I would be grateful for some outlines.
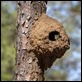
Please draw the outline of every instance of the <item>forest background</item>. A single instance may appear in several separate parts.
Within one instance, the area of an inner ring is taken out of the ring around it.
[[[51,68],[46,70],[45,73],[45,80],[50,81],[81,81],[81,2],[79,1],[48,1],[47,7],[47,11],[46,14],[51,17],[56,19],[62,23],[66,31],[70,38],[70,48],[61,59],[57,59],[56,61]],[[9,81],[13,80],[14,76],[15,68],[15,62],[16,48],[15,50],[16,44],[16,25],[17,13],[16,2],[14,1],[1,1],[1,80],[4,81]]]

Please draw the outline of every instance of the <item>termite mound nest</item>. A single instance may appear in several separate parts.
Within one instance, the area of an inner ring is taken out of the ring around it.
[[[47,16],[46,14],[42,14],[40,18],[36,21],[35,22],[31,30],[30,29],[29,41],[33,51],[37,56],[38,58],[39,56],[39,59],[43,58],[43,61],[46,66],[44,67],[51,67],[51,66],[56,59],[62,57],[66,51],[67,50],[69,49],[70,45],[69,38],[64,29],[61,23],[60,24],[57,20]]]

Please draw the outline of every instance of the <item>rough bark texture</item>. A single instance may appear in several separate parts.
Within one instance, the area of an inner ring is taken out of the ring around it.
[[[41,70],[40,65],[36,56],[34,55],[36,54],[31,51],[30,53],[29,50],[31,47],[29,41],[29,32],[31,28],[34,23],[34,21],[38,20],[38,18],[43,14],[41,13],[45,13],[46,11],[46,1],[18,1],[17,4],[18,12],[17,27],[17,34],[18,32],[17,41],[17,46],[16,53],[17,51],[16,56],[16,67],[15,80],[22,81],[42,81],[44,80],[42,68]]]
[[[44,70],[51,67],[54,61],[58,58],[62,57],[66,51],[69,47],[70,43],[69,42],[69,38],[66,33],[61,23],[60,23],[55,19],[53,19],[49,17],[45,14],[46,12],[46,1],[18,1],[17,5],[18,7],[18,12],[17,29],[18,30],[17,33],[18,33],[17,40],[16,63],[16,69],[15,80],[22,81],[44,81]]]

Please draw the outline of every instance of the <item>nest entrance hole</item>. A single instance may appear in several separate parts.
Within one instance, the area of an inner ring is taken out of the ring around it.
[[[55,31],[51,31],[49,34],[49,40],[51,41],[55,41],[60,37],[59,32]]]

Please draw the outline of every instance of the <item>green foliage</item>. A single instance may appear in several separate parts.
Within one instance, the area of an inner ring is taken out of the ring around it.
[[[16,18],[17,14],[16,13],[16,9],[13,9],[13,8],[15,5],[15,0],[14,2],[8,1],[2,1],[1,4],[1,80],[4,81],[9,81],[13,80],[14,77],[13,77],[15,69],[15,57],[16,51],[14,47],[15,46],[16,36]],[[50,6],[49,4],[50,8],[52,5],[51,11],[48,13],[52,13],[52,16],[56,16],[54,17],[58,19],[62,19],[61,21],[63,24],[68,34],[74,31],[76,27],[78,27],[79,24],[80,26],[80,21],[77,19],[80,17],[81,9],[81,2],[79,1],[76,2],[79,4],[75,5],[71,4],[73,2],[71,1],[53,1],[49,2]],[[75,60],[74,58],[74,62],[69,61],[65,60],[69,55],[70,57],[70,54],[72,50],[71,51],[72,47],[70,50],[70,52],[66,53],[66,55],[60,59],[55,61],[54,66],[53,68],[52,66],[52,69],[46,71],[45,76],[46,79],[44,80],[53,81],[60,81],[58,80],[63,81],[67,80],[67,76],[69,72],[66,71],[66,70],[69,66],[73,66],[72,67],[71,69],[75,68],[75,63],[79,60]],[[66,4],[67,5],[69,5],[68,8],[65,9],[68,11],[70,11],[65,14],[70,16],[68,16],[62,15],[60,11],[61,11],[62,8],[64,10],[65,7],[62,6]],[[56,7],[55,8],[53,7],[57,5],[55,4],[60,5],[59,9],[55,9]],[[67,62],[66,64],[65,66],[65,62]],[[58,66],[60,69],[57,68]],[[54,13],[51,12],[55,11],[54,12]],[[78,49],[80,48],[75,48]],[[80,78],[80,73],[79,76]],[[57,69],[55,69],[56,67]],[[75,72],[76,74],[76,71]]]
[[[47,80],[47,81],[63,81],[66,80],[67,75],[66,74],[65,72],[63,73],[63,72],[61,72],[60,70],[57,71],[57,70],[50,69],[49,72],[46,72],[46,74],[45,74],[46,77],[45,77],[45,82]],[[49,74],[48,74],[49,73]]]
[[[16,38],[16,31],[15,26],[16,28],[15,24],[16,26],[16,11],[10,12],[9,13],[10,7],[10,6],[8,2],[3,2],[5,1],[1,2],[1,80],[6,81],[12,80],[14,72],[14,69],[15,65],[14,67],[15,63],[15,50],[14,45]]]

